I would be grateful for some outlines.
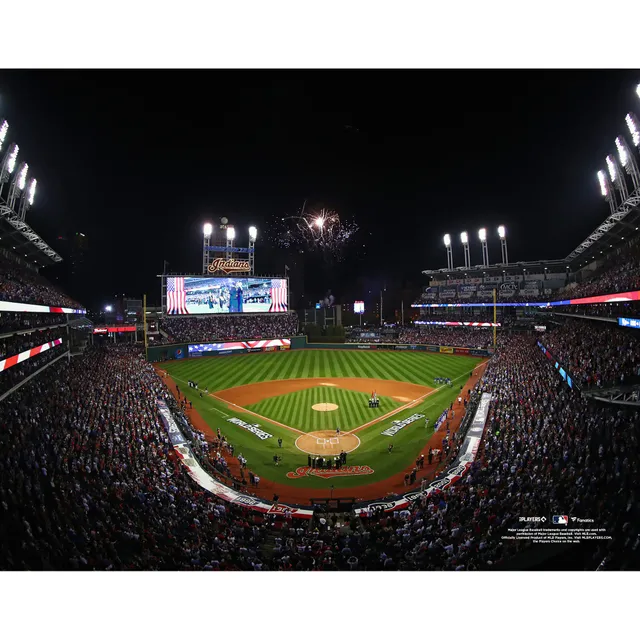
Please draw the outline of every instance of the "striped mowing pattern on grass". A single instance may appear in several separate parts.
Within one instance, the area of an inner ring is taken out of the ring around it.
[[[348,431],[377,418],[402,405],[386,397],[381,398],[381,407],[376,409],[368,407],[369,394],[360,392],[344,390],[339,388],[318,386],[303,390],[269,398],[247,407],[262,416],[273,419],[305,432],[324,430],[335,430],[338,426],[343,431]],[[326,402],[338,405],[338,410],[322,412],[312,409],[312,405]]]
[[[315,349],[228,356],[213,356],[169,362],[163,365],[172,376],[196,381],[201,389],[208,388],[210,392],[270,380],[318,377],[346,377],[375,378],[410,382],[421,385],[434,386],[433,377],[447,377],[454,379],[468,371],[478,364],[477,358],[434,353],[330,350]]]

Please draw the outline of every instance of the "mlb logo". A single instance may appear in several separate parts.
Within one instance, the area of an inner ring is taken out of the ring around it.
[[[554,515],[553,518],[553,524],[556,525],[568,525],[568,521],[569,519],[567,515]]]

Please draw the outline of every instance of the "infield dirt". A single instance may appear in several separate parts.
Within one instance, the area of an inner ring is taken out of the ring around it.
[[[343,389],[371,394],[375,391],[380,396],[400,398],[405,402],[410,402],[419,398],[430,392],[433,388],[411,383],[377,379],[365,378],[306,378],[302,379],[280,380],[269,381],[239,386],[217,392],[213,395],[219,399],[241,407],[245,407],[275,396],[279,396],[319,386],[325,386],[329,382],[333,386]]]

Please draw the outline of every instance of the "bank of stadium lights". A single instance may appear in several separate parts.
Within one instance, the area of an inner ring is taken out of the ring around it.
[[[478,235],[481,243],[482,255],[483,266],[489,266],[488,247],[487,242],[487,235],[486,228],[482,228],[478,230]]]
[[[227,240],[232,242],[235,238],[235,228],[230,226],[227,229]]]
[[[604,171],[599,170],[597,174],[600,186],[602,196],[606,198],[609,196],[609,191],[606,178]]]
[[[18,189],[22,191],[25,188],[27,175],[29,168],[28,164],[25,162],[23,162],[17,175],[17,185]]]
[[[451,242],[451,237],[449,233],[445,234],[443,239],[447,254],[447,267],[449,270],[453,270],[453,262]]]
[[[463,246],[465,268],[468,269],[470,268],[470,263],[469,242],[468,233],[464,230],[460,235],[460,239]]]
[[[34,201],[37,183],[37,180],[33,177],[30,182],[29,187],[27,193],[27,199],[29,206],[32,206]]]
[[[1,150],[6,139],[9,128],[9,124],[6,120],[2,120],[2,122],[0,125],[0,150]]]
[[[205,223],[203,226],[203,234],[205,238],[210,238],[212,234],[213,231],[213,227],[211,223]]]
[[[629,160],[629,155],[627,151],[625,142],[619,135],[615,140],[616,147],[618,151],[618,155],[620,160],[620,162],[623,167],[627,167]]]
[[[19,151],[19,146],[14,143],[10,149],[7,161],[7,170],[9,174],[12,174],[15,168]]]
[[[249,229],[249,237],[252,242],[256,241],[257,235],[257,228],[254,226],[250,226]]]
[[[506,265],[508,264],[508,256],[506,234],[506,229],[504,225],[500,225],[498,228],[498,233],[501,243],[502,263]]]
[[[626,115],[625,120],[628,128],[631,135],[634,146],[640,147],[640,125],[635,115],[631,112]]]

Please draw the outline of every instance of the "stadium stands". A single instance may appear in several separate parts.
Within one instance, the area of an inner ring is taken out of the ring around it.
[[[364,523],[365,531],[359,538],[348,539],[349,553],[358,568],[373,570],[386,569],[434,569],[465,570],[498,567],[528,546],[505,543],[501,537],[518,524],[519,516],[558,512],[593,519],[612,536],[612,541],[599,543],[586,560],[586,568],[638,568],[640,508],[635,498],[640,444],[638,437],[638,412],[634,409],[587,404],[579,394],[569,389],[544,358],[530,336],[515,336],[509,340],[492,360],[475,392],[490,392],[494,395],[482,460],[477,462],[462,482],[444,492],[417,500],[409,509],[391,514],[375,513]]]
[[[412,344],[430,344],[452,346],[482,348],[492,346],[493,342],[493,330],[485,328],[480,329],[463,327],[445,328],[427,325],[419,328],[401,330],[399,335],[398,342]]]
[[[81,308],[79,304],[58,290],[38,274],[20,266],[17,262],[7,258],[8,257],[0,253],[0,300],[52,306],[60,306],[76,308]]]
[[[567,318],[564,324],[543,335],[541,341],[572,375],[578,381],[589,386],[593,385],[604,386],[615,384],[623,384],[632,378],[640,375],[640,332],[635,329],[624,329],[617,325],[602,321]]]
[[[368,519],[336,523],[329,517],[314,516],[311,526],[286,524],[273,536],[273,522],[240,507],[219,502],[193,482],[176,459],[158,419],[156,399],[166,401],[203,465],[211,457],[208,442],[188,422],[156,373],[135,346],[109,346],[55,364],[0,403],[0,445],[7,454],[0,459],[0,542],[3,546],[2,569],[258,569],[301,570],[483,569],[502,564],[524,548],[500,540],[522,513],[548,513],[550,509],[597,519],[600,526],[614,533],[614,542],[601,544],[588,559],[589,567],[631,568],[635,556],[627,552],[637,541],[640,514],[632,492],[637,489],[639,445],[637,411],[618,407],[611,409],[586,402],[577,392],[569,389],[537,348],[533,335],[519,335],[506,339],[473,392],[476,399],[483,391],[494,394],[483,455],[462,482],[442,493],[417,500],[410,508],[392,514],[372,513]],[[213,471],[226,474],[227,463],[214,456]]]
[[[263,520],[239,507],[217,502],[191,480],[171,452],[166,434],[159,425],[155,401],[159,397],[176,407],[154,370],[131,347],[112,347],[56,364],[6,399],[0,406],[1,423],[0,443],[7,454],[0,459],[0,532],[2,569],[260,569],[264,565],[261,546],[267,531]]]
[[[280,338],[298,335],[298,317],[296,313],[287,313],[283,314],[235,315],[224,315],[189,317],[166,317],[159,321],[159,328],[168,334],[169,338],[161,342],[204,342],[220,340]]]

